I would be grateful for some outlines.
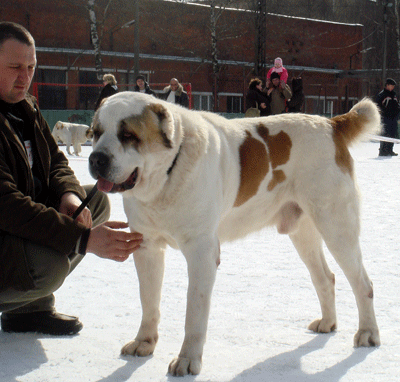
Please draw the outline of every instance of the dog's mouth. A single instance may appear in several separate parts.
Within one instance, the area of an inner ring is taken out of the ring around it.
[[[117,184],[109,181],[103,178],[99,177],[97,181],[97,188],[102,191],[108,193],[112,193],[123,192],[132,189],[136,184],[136,183],[138,176],[138,167],[137,167],[128,178],[127,180],[122,183]]]

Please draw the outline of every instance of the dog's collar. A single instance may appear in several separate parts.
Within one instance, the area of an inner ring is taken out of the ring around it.
[[[183,146],[180,146],[178,151],[171,165],[167,171],[167,175],[171,175],[170,174],[175,166],[179,155],[181,150],[181,147]]]

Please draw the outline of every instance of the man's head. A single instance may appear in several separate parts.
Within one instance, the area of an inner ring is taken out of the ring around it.
[[[274,72],[272,73],[270,78],[273,85],[273,86],[278,87],[280,83],[280,75],[278,73]]]
[[[29,88],[35,71],[36,63],[35,42],[32,36],[25,28],[18,24],[10,22],[0,22],[0,99],[8,103],[17,103],[24,99]]]
[[[392,78],[387,78],[385,84],[385,88],[390,91],[393,91],[396,85],[396,84],[395,80],[391,79]]]

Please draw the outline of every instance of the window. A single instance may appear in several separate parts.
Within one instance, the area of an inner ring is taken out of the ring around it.
[[[66,109],[66,88],[63,86],[52,86],[46,84],[65,84],[66,82],[66,76],[65,71],[49,69],[37,69],[37,82],[41,83],[45,83],[46,85],[39,85],[38,90],[39,104],[41,109],[45,110],[49,110]]]
[[[242,113],[243,111],[243,97],[241,96],[227,96],[227,112],[230,113]]]
[[[210,93],[192,93],[192,99],[193,109],[196,110],[200,110],[211,111],[212,109],[212,94]]]
[[[88,110],[93,110],[99,95],[103,87],[93,86],[83,86],[79,88],[79,109]],[[97,78],[97,73],[94,71],[79,71],[79,83],[83,85],[94,85],[99,84],[99,80]]]

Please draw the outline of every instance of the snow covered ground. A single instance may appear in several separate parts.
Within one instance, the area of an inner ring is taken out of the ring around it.
[[[58,311],[78,315],[84,324],[84,328],[79,335],[72,337],[53,337],[36,334],[7,334],[0,331],[0,381],[71,382],[169,381],[294,382],[336,382],[340,381],[391,382],[400,381],[400,246],[399,235],[400,203],[400,157],[377,158],[379,143],[367,142],[352,149],[362,198],[362,224],[361,243],[366,268],[374,284],[375,306],[382,344],[379,348],[353,348],[353,338],[358,326],[357,308],[349,284],[329,253],[327,259],[336,276],[337,296],[338,330],[330,334],[315,334],[307,330],[308,323],[320,316],[319,304],[308,273],[287,237],[277,234],[274,229],[265,230],[240,241],[222,246],[221,261],[213,294],[207,342],[204,349],[203,368],[200,375],[178,378],[167,375],[169,361],[178,354],[183,339],[187,281],[185,260],[178,251],[168,249],[162,304],[162,317],[159,329],[160,339],[153,356],[141,358],[119,356],[121,347],[135,336],[141,317],[137,278],[132,258],[122,264],[101,259],[89,253],[56,294]],[[83,147],[83,158],[70,157],[70,163],[82,183],[94,183],[87,172],[87,158],[91,151],[91,147]],[[120,196],[112,195],[112,219],[125,220]]]

